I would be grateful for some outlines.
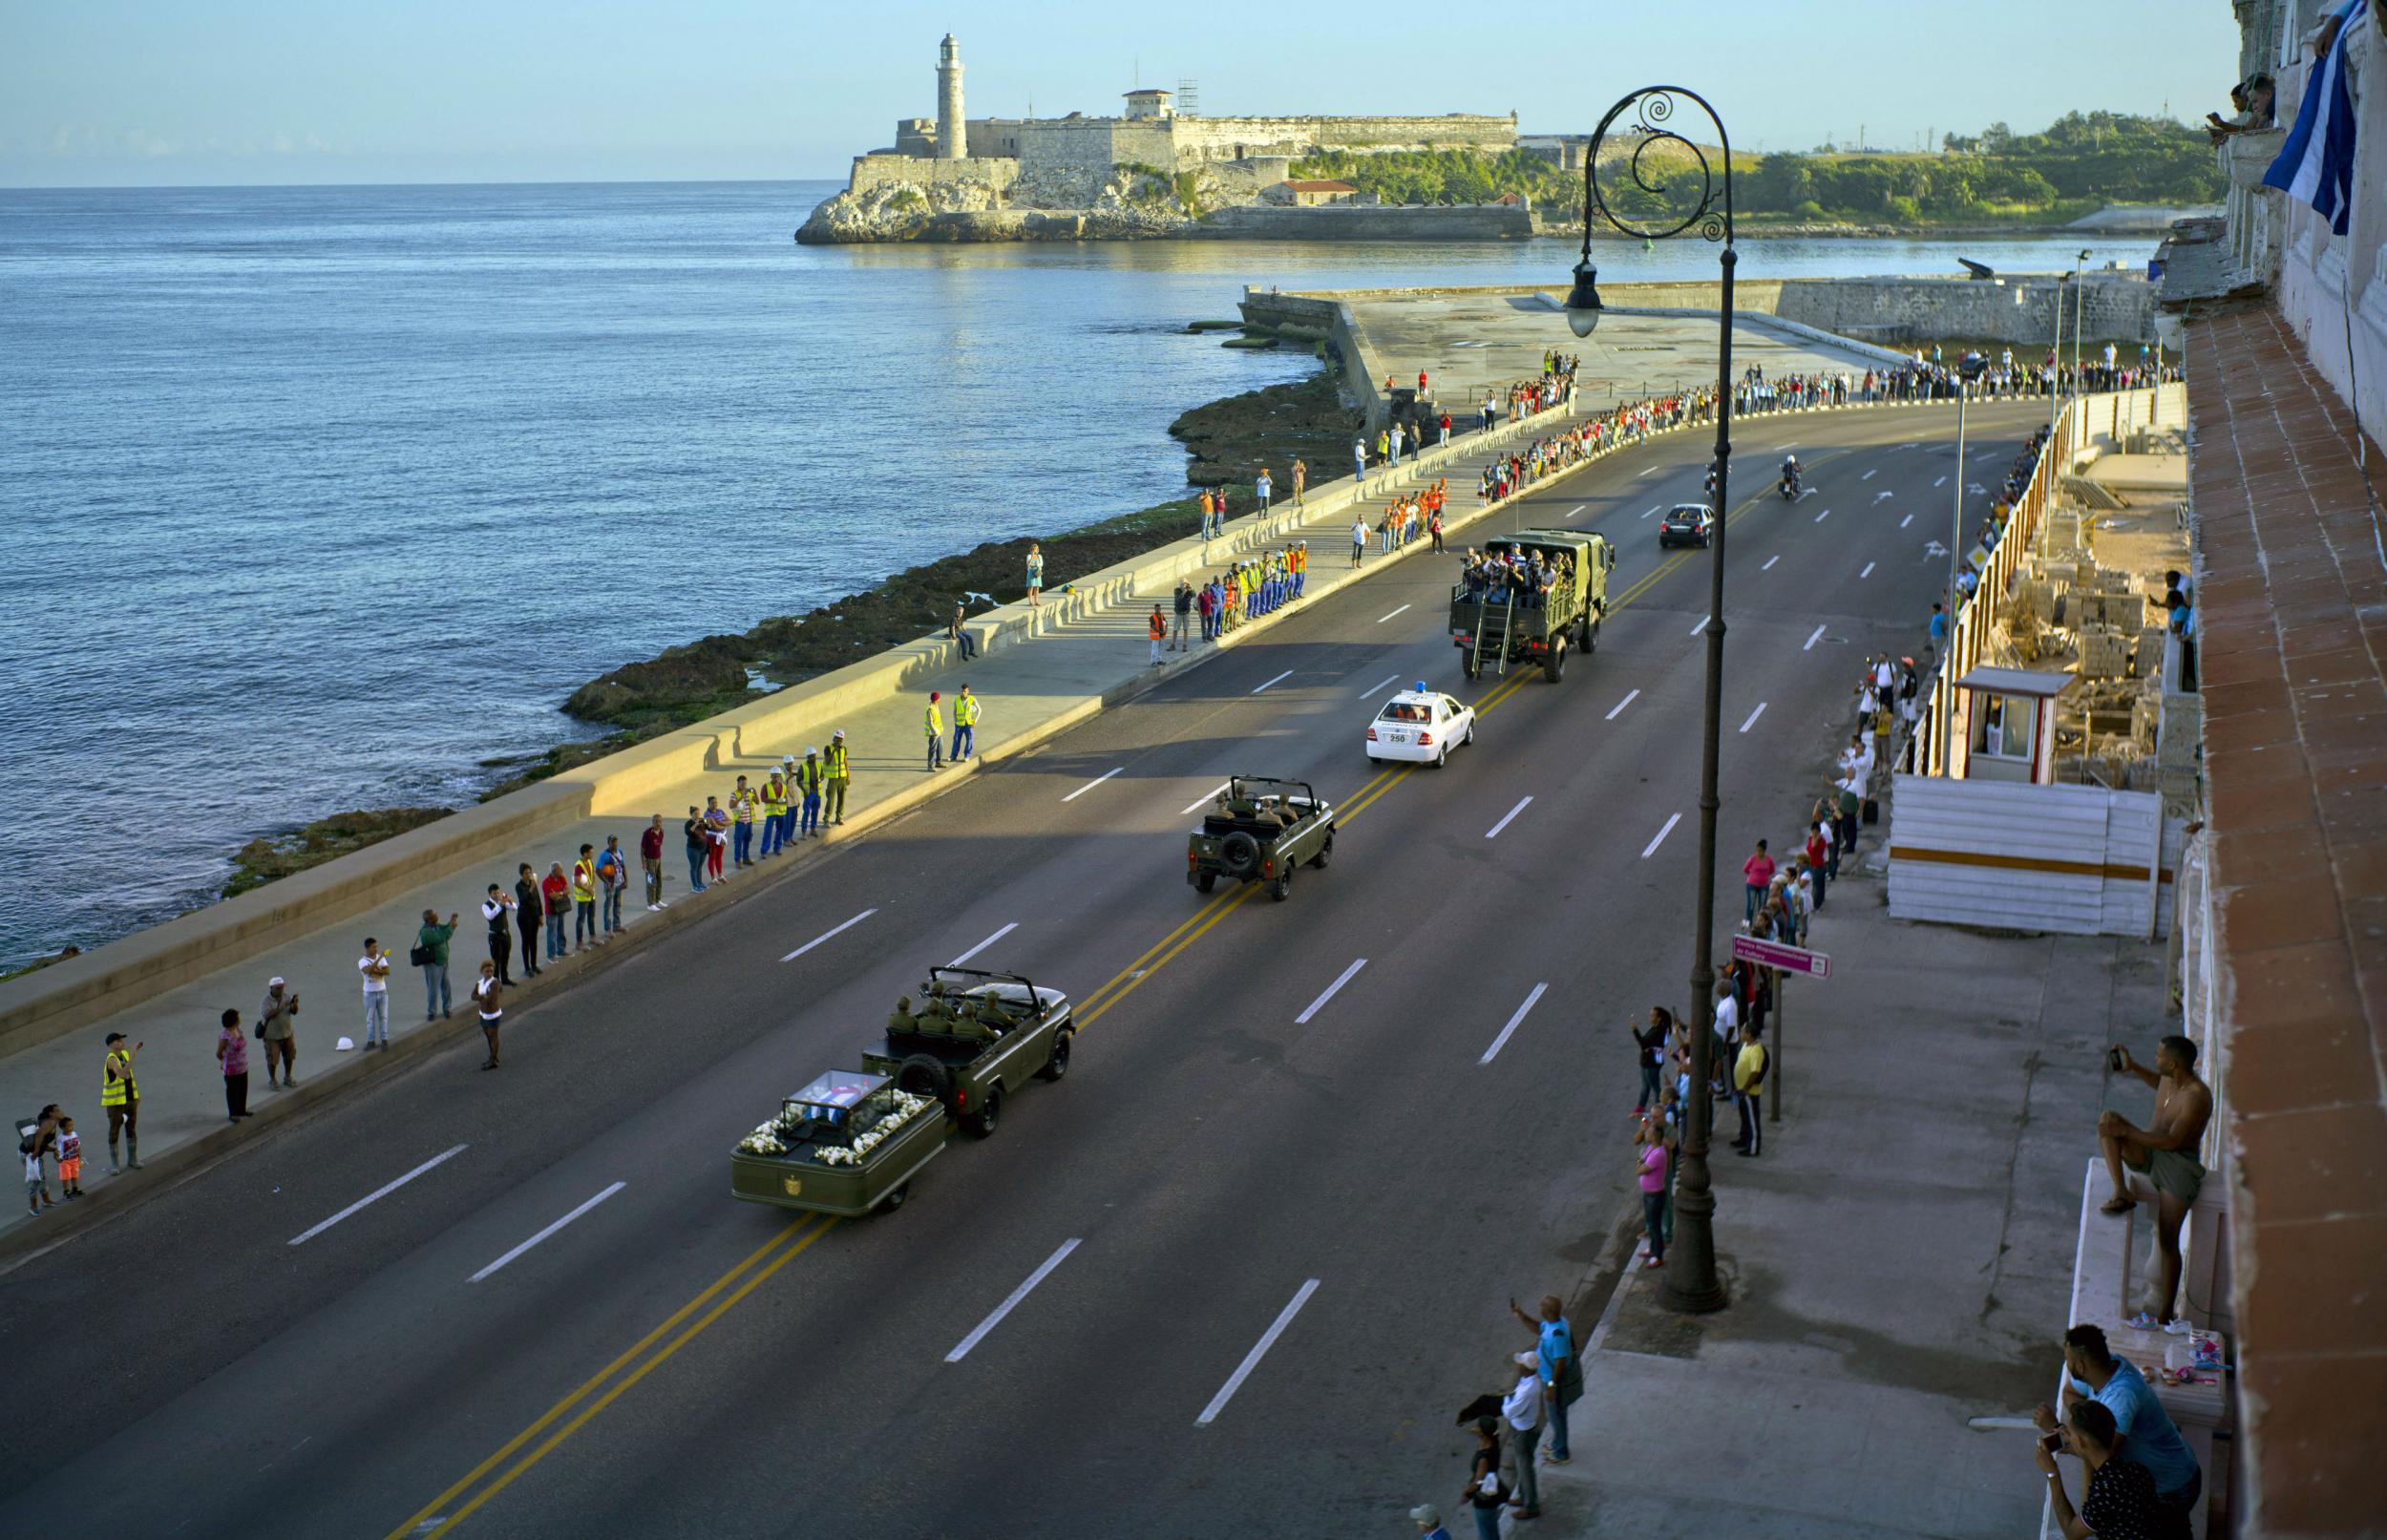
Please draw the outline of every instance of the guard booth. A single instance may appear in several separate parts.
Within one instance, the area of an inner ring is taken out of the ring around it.
[[[2058,697],[2075,681],[2073,674],[1981,665],[1958,679],[1960,736],[1954,773],[1962,778],[2045,785],[2054,783],[2055,713]]]

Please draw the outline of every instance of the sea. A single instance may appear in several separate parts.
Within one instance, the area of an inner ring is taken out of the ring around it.
[[[1185,323],[1234,315],[1241,288],[1563,282],[1574,255],[1559,241],[1478,245],[1205,243],[810,247],[791,237],[834,181],[0,191],[0,967],[108,940],[210,900],[242,842],[346,809],[468,804],[500,761],[592,733],[559,708],[580,683],[667,645],[809,608],[978,541],[1068,528],[1184,494],[1184,456],[1165,429],[1188,406],[1305,373],[1306,357],[1224,348]],[[2150,240],[1762,240],[1743,243],[1742,277],[1956,272],[1958,255],[2018,270],[2069,267],[2074,254],[2143,264]],[[1689,238],[1601,258],[1614,281],[1712,276],[1715,248]]]

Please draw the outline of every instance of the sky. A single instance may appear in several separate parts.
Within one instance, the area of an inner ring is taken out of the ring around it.
[[[0,187],[843,178],[853,154],[891,144],[898,117],[934,116],[936,44],[950,30],[961,44],[968,116],[1110,114],[1130,87],[1198,79],[1200,109],[1212,115],[1515,113],[1525,133],[1587,132],[1615,98],[1644,83],[1687,85],[1715,101],[1738,148],[1805,150],[1827,140],[1902,149],[1999,120],[2023,133],[2076,108],[2160,113],[2192,120],[2226,105],[2238,53],[2229,0],[2002,0],[1989,7],[1873,0],[1728,0],[1429,7],[1308,0],[1299,6],[1212,0],[1185,16],[1093,0],[844,4],[807,0],[414,0],[376,6],[347,0],[0,0]]]

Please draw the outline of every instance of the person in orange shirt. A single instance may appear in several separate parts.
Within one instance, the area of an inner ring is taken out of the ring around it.
[[[1151,665],[1157,666],[1163,664],[1163,648],[1167,634],[1167,623],[1160,605],[1155,601],[1148,622]]]

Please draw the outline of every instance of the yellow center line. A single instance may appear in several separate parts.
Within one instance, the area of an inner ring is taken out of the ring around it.
[[[664,1349],[652,1356],[451,1516],[428,1533],[424,1540],[436,1540],[498,1493],[651,1371],[662,1364],[771,1276],[841,1222],[837,1216],[831,1216],[801,1240],[794,1244],[706,1313]]]
[[[550,1409],[525,1429],[391,1531],[387,1540],[404,1540],[443,1507],[532,1439],[768,1255],[818,1216],[808,1214],[789,1224]],[[463,1516],[459,1511],[449,1523]]]

